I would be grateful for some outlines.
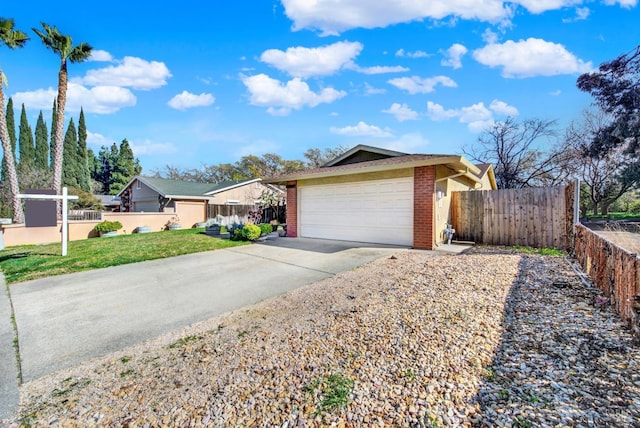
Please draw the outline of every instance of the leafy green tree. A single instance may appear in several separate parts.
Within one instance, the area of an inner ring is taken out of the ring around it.
[[[64,114],[66,103],[68,80],[67,62],[75,63],[87,60],[90,56],[93,48],[88,44],[83,42],[78,45],[74,46],[71,37],[61,34],[56,27],[52,27],[43,22],[41,23],[44,32],[34,28],[33,30],[41,39],[44,45],[60,57],[61,62],[58,77],[57,114],[55,125],[55,150],[53,170],[53,186],[57,193],[61,191],[63,164],[63,149]]]
[[[79,186],[86,191],[91,191],[90,178],[91,180],[87,156],[87,132],[84,113],[82,107],[81,109],[78,124],[78,144],[77,151],[78,173],[78,178]]]
[[[2,143],[9,186],[12,204],[13,216],[14,223],[24,223],[24,214],[21,202],[18,196],[19,192],[18,178],[14,153],[14,149],[11,143],[9,130],[7,128],[7,122],[3,106],[5,105],[4,87],[7,83],[6,77],[0,67],[0,139]],[[24,32],[14,29],[14,21],[11,19],[0,18],[0,46],[4,45],[11,49],[22,48],[30,38]]]
[[[135,158],[127,139],[124,139],[120,145],[113,169],[110,175],[110,181],[108,191],[109,194],[116,194],[136,175],[140,174],[142,168],[140,167],[138,159]]]
[[[93,194],[83,189],[71,187],[67,190],[70,195],[75,195],[79,197],[77,200],[70,201],[69,208],[73,209],[101,210],[104,208],[100,200],[96,199]]]
[[[77,153],[77,134],[73,119],[71,119],[65,135],[64,143],[64,151],[66,154],[63,159],[62,180],[62,185],[69,187],[79,187],[79,165]]]
[[[45,170],[49,170],[49,165],[48,160],[49,156],[48,133],[46,122],[44,121],[42,111],[40,111],[36,125],[35,136],[35,157],[34,161],[36,169]]]
[[[19,169],[28,168],[33,168],[35,165],[35,152],[33,134],[27,118],[26,112],[24,104],[22,104],[22,108],[19,129],[19,140],[18,144],[19,152]]]
[[[577,87],[581,90],[590,94],[594,97],[597,104],[612,119],[592,133],[589,146],[589,157],[606,160],[615,159],[620,159],[624,162],[616,163],[617,171],[615,178],[616,183],[607,187],[604,194],[599,195],[603,201],[601,210],[605,211],[609,205],[608,201],[613,202],[628,190],[637,187],[640,181],[640,46],[639,45],[629,52],[600,65],[597,71],[582,74],[577,81]]]

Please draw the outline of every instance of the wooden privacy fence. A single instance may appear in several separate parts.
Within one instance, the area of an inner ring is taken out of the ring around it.
[[[526,246],[540,248],[568,249],[572,246],[573,232],[573,215],[574,183],[566,186],[539,188],[509,189],[459,192],[452,192],[452,224],[455,231],[454,239],[492,245]]]
[[[640,339],[640,261],[638,255],[630,252],[618,246],[582,225],[577,225],[575,239],[575,256],[584,271],[604,294],[611,299],[611,303],[623,319],[631,328],[636,338]]]

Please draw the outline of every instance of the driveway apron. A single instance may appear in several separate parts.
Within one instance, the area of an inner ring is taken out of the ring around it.
[[[23,380],[27,382],[63,368],[69,367],[91,358],[104,355],[221,314],[249,305],[397,252],[399,247],[368,247],[364,244],[288,238],[279,240],[284,244],[264,243],[95,270],[15,284],[10,287],[18,332]]]

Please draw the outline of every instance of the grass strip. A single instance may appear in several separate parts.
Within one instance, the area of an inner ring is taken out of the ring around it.
[[[94,238],[68,242],[68,256],[61,257],[61,243],[10,247],[0,252],[0,269],[4,273],[7,284],[32,280],[52,276],[170,257],[249,244],[247,242],[233,241],[226,239],[220,239],[209,236],[200,229],[193,229],[124,235],[106,238]]]

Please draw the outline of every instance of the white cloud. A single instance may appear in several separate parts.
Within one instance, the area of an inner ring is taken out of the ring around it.
[[[466,47],[460,44],[454,44],[444,52],[445,58],[441,61],[441,65],[451,67],[457,69],[462,67],[461,59],[468,51]]]
[[[407,104],[394,103],[387,109],[382,111],[382,112],[394,115],[398,121],[416,120],[419,118],[419,114],[415,111],[409,108]]]
[[[98,147],[105,146],[110,146],[113,141],[111,140],[99,133],[95,133],[90,131],[91,130],[87,130],[87,143],[94,146]]]
[[[284,51],[274,49],[270,49],[262,53],[260,60],[270,65],[295,77],[306,77],[331,75],[348,65],[352,64],[353,59],[359,55],[363,48],[362,44],[358,42],[338,42],[333,44],[315,48],[297,47],[291,47]]]
[[[590,13],[590,9],[587,7],[583,7],[581,8],[579,7],[575,9],[576,15],[572,18],[566,18],[562,20],[562,22],[567,23],[575,22],[585,20],[589,17]]]
[[[349,136],[365,136],[369,137],[380,138],[391,137],[392,135],[391,131],[387,128],[381,129],[380,127],[373,125],[369,125],[362,121],[360,121],[357,125],[353,126],[348,126],[341,128],[331,127],[330,132],[335,134]]]
[[[113,59],[112,55],[108,52],[104,50],[92,50],[89,60],[89,61],[104,62],[109,62],[113,61]]]
[[[169,70],[163,62],[153,61],[147,61],[140,58],[127,56],[117,65],[93,70],[89,70],[83,78],[74,79],[75,83],[80,83],[91,86],[110,86],[129,87],[139,90],[148,90],[157,88],[167,84],[167,79],[172,76]]]
[[[116,112],[122,108],[136,105],[137,99],[129,89],[115,86],[97,86],[90,88],[74,83],[70,82],[68,86],[67,97],[66,111],[78,112],[82,108],[87,113],[108,114]],[[14,102],[18,105],[24,103],[27,108],[36,110],[41,109],[51,109],[53,102],[57,96],[57,90],[52,88],[33,91],[17,93],[13,95]]]
[[[288,115],[292,109],[298,110],[306,106],[314,107],[322,103],[331,103],[345,96],[346,92],[336,90],[332,88],[325,88],[317,93],[312,91],[307,84],[299,78],[295,78],[289,81],[285,84],[264,74],[242,77],[243,82],[249,91],[250,95],[250,102],[252,105],[268,107],[268,112],[273,115]]]
[[[382,88],[376,88],[370,85],[369,83],[365,82],[365,94],[368,95],[374,95],[383,94],[387,92],[386,89]]]
[[[408,134],[405,134],[393,141],[385,142],[378,145],[384,148],[404,153],[425,153],[430,142],[419,133],[412,133]]]
[[[360,67],[354,64],[352,64],[345,68],[347,68],[361,73],[370,75],[391,73],[406,72],[410,70],[406,67],[398,66],[380,66],[364,67]]]
[[[516,107],[508,105],[506,102],[495,99],[491,103],[489,107],[490,110],[498,114],[506,116],[516,116],[520,113]]]
[[[215,101],[215,97],[208,93],[202,93],[198,95],[185,91],[173,97],[168,103],[169,106],[175,109],[180,110],[185,110],[189,108],[196,107],[201,107],[208,106],[212,105]]]
[[[555,90],[550,93],[551,96],[557,96],[561,95],[561,90]]]
[[[604,0],[604,4],[609,6],[613,6],[617,4],[624,8],[631,8],[636,6],[637,4],[637,0]]]
[[[482,37],[482,39],[485,43],[490,44],[495,44],[498,40],[498,35],[490,29],[488,28],[483,32]]]
[[[505,116],[514,116],[518,114],[518,110],[504,102],[499,100],[493,100],[488,108],[481,102],[458,109],[445,109],[442,105],[428,101],[427,104],[427,113],[428,117],[435,121],[442,121],[455,118],[461,123],[467,124],[469,130],[473,132],[479,132],[495,123],[494,114]]]
[[[436,85],[440,84],[446,87],[457,87],[456,82],[445,76],[437,76],[429,78],[421,78],[417,76],[411,77],[394,78],[388,81],[388,83],[400,89],[405,90],[411,94],[425,93],[429,93],[435,90]]]
[[[177,147],[172,143],[155,143],[149,140],[145,140],[140,142],[129,141],[132,150],[136,156],[146,155],[169,154],[177,153],[178,151]]]
[[[551,10],[556,10],[580,4],[584,1],[582,0],[518,0],[517,2],[531,13],[538,14]]]
[[[408,0],[389,2],[372,2],[368,0],[316,0],[312,2],[308,0],[282,0],[286,14],[293,22],[293,30],[310,29],[318,29],[325,35],[331,34],[335,35],[346,30],[356,28],[377,28],[386,27],[393,24],[430,19],[440,19],[451,17],[497,23],[511,17],[513,12],[511,7],[500,0],[487,0],[481,1],[459,0],[440,1],[428,0]]]
[[[430,56],[428,53],[423,51],[419,50],[412,52],[405,52],[404,49],[400,49],[394,54],[398,57],[419,58],[426,58]]]
[[[502,44],[490,44],[473,52],[473,57],[479,62],[490,67],[502,67],[502,76],[511,78],[513,77],[522,78],[537,76],[549,76],[563,74],[583,73],[592,69],[592,62],[584,62],[571,53],[562,45],[535,38],[515,42],[510,40]]]

